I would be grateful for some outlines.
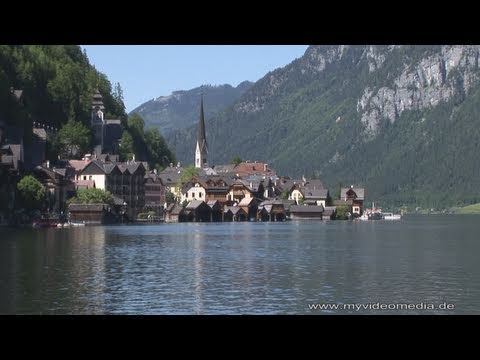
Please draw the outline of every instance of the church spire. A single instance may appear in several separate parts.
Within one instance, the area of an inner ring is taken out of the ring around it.
[[[204,115],[203,102],[203,94],[202,92],[201,97],[200,116],[197,136],[197,140],[202,150],[203,146],[207,147],[205,129]]]
[[[203,100],[203,92],[201,95],[200,116],[198,130],[197,135],[197,139],[195,155],[195,167],[200,168],[207,167],[207,156],[208,150],[206,138],[205,125],[204,117]]]

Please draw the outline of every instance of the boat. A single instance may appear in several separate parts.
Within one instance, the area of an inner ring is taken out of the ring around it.
[[[363,221],[368,220],[369,220],[369,218],[367,214],[365,213],[359,217],[358,218],[358,219]]]
[[[383,219],[388,220],[399,220],[401,219],[401,215],[399,214],[395,214],[387,212],[382,214],[383,215]]]
[[[383,218],[382,214],[377,212],[375,212],[368,215],[368,220],[382,220]]]

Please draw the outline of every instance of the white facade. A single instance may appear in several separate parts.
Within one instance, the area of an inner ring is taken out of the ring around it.
[[[196,200],[200,200],[207,201],[205,200],[206,190],[198,183],[195,184],[195,185],[182,194],[180,203],[181,202],[185,200],[189,201]]]
[[[303,199],[303,195],[302,194],[298,189],[295,189],[290,193],[289,200],[295,200],[297,203],[298,204],[301,198],[302,199]]]

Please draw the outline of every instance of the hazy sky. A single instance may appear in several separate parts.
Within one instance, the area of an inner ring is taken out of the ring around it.
[[[86,49],[89,60],[100,71],[107,75],[112,84],[120,81],[124,94],[124,101],[128,112],[147,101],[160,96],[165,96],[176,90],[187,90],[205,84],[217,85],[226,84],[236,86],[244,80],[255,81],[262,77],[268,72],[285,65],[304,54],[307,45],[194,45],[190,46],[156,45],[81,45]]]

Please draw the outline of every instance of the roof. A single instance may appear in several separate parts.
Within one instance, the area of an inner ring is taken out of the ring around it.
[[[70,167],[74,168],[75,172],[79,172],[84,169],[84,167],[90,163],[90,160],[69,160],[68,163],[70,166]]]
[[[229,164],[225,165],[216,165],[214,166],[214,170],[218,173],[232,173],[234,172],[235,164]]]
[[[97,212],[99,211],[103,211],[104,207],[107,204],[70,204],[69,207],[69,211],[93,211]]]
[[[254,198],[243,198],[238,205],[239,206],[249,206],[252,201],[254,201]]]
[[[47,139],[47,134],[44,128],[33,128],[33,134],[34,134],[40,138],[40,139],[45,140]]]
[[[178,215],[184,211],[183,207],[179,205],[175,205],[170,211],[170,214],[174,215]]]
[[[311,180],[306,180],[304,183],[304,187],[314,189],[320,189],[324,188],[322,181],[319,179],[309,179]]]
[[[323,206],[311,206],[295,205],[291,205],[290,208],[290,212],[293,213],[322,213],[324,210]]]
[[[58,174],[64,177],[66,176],[67,169],[65,168],[59,168],[53,167],[53,171]]]
[[[304,195],[305,199],[326,199],[328,196],[328,190],[326,189],[320,189],[312,190],[314,189],[305,188],[304,191]]]
[[[356,195],[355,199],[362,200],[364,200],[365,190],[364,188],[355,187],[351,187],[349,188],[341,188],[341,192],[340,197],[342,199],[349,196],[347,194],[349,190],[353,190],[353,191]]]
[[[353,205],[353,199],[346,199],[348,200],[341,199],[337,199],[333,201],[333,202],[335,206],[348,206]]]
[[[224,213],[227,213],[228,211],[232,212],[233,215],[235,215],[239,212],[242,212],[246,214],[245,210],[244,210],[239,206],[228,206],[224,208]]]
[[[113,163],[105,163],[107,164],[103,164],[103,168],[104,168],[106,174],[110,174],[116,167],[117,169],[117,165]]]
[[[203,204],[205,204],[206,203],[202,200],[192,200],[186,207],[187,210],[196,209]]]
[[[198,143],[200,147],[200,151],[207,150],[207,145],[205,129],[204,115],[203,104],[203,94],[201,98],[200,116],[198,129],[197,134],[197,143]]]
[[[239,164],[235,167],[233,171],[240,176],[250,175],[254,174],[273,175],[276,173],[273,170],[268,168],[268,163],[258,162],[254,161],[256,162],[243,162]]]

